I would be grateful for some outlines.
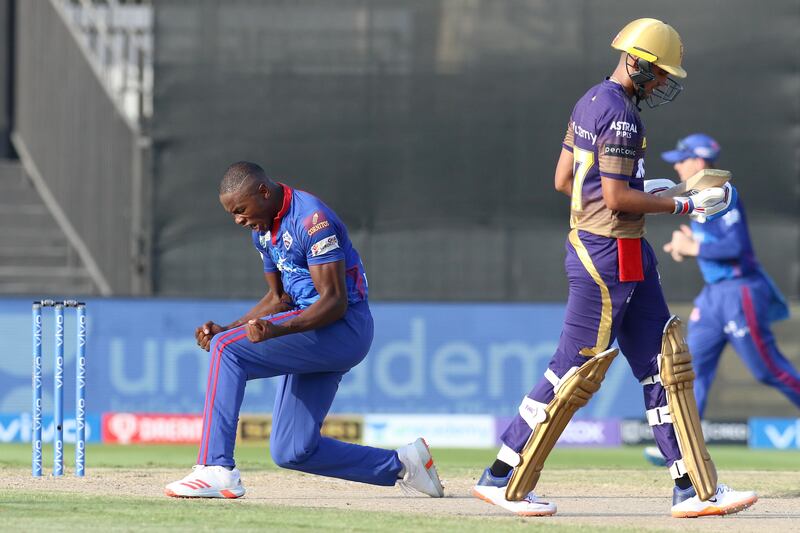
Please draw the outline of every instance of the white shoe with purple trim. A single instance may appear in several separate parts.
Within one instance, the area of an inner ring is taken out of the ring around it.
[[[718,484],[715,494],[706,501],[700,499],[692,486],[685,490],[674,487],[673,492],[673,504],[671,513],[674,518],[693,518],[707,516],[731,514],[736,513],[748,508],[758,501],[758,497],[754,491],[736,491],[723,484]]]
[[[538,498],[532,490],[522,501],[513,501],[507,500],[505,494],[507,485],[513,471],[510,471],[506,477],[496,477],[492,475],[488,467],[472,490],[473,496],[487,502],[505,509],[520,516],[550,516],[556,514],[557,509],[556,504]]]

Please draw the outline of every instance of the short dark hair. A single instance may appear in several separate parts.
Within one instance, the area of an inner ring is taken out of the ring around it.
[[[219,191],[220,196],[227,194],[239,192],[253,186],[267,181],[265,172],[262,167],[254,163],[245,161],[239,161],[229,166],[220,182]]]

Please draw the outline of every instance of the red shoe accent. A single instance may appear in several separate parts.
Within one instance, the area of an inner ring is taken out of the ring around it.
[[[433,465],[433,461],[432,456],[431,457],[427,463],[425,464],[425,468],[426,470],[430,469]],[[430,454],[430,449],[425,439],[423,438],[421,439],[429,454]]]
[[[228,490],[221,490],[220,493],[221,494],[226,498],[233,499],[240,497]]]

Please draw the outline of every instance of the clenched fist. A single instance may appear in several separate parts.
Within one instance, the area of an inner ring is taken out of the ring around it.
[[[198,346],[208,352],[210,348],[210,343],[214,335],[225,331],[225,328],[211,321],[208,321],[196,329],[195,335]]]
[[[268,320],[256,319],[252,319],[246,324],[247,339],[254,343],[261,342],[278,336],[279,327]]]

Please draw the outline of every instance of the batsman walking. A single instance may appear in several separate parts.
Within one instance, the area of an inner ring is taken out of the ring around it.
[[[570,286],[560,343],[542,378],[523,399],[517,415],[501,436],[503,444],[493,465],[486,469],[472,491],[475,496],[520,515],[553,515],[557,505],[537,497],[533,491],[548,454],[576,410],[585,405],[600,385],[618,350],[610,347],[615,340],[643,388],[646,415],[675,482],[671,516],[686,517],[734,513],[756,502],[755,492],[738,492],[718,483],[715,467],[705,447],[692,388],[691,357],[682,336],[680,321],[669,313],[660,284],[654,251],[643,237],[645,213],[702,214],[709,218],[720,216],[729,208],[736,191],[729,185],[707,188],[691,196],[667,197],[649,193],[645,178],[646,133],[638,108],[642,102],[652,108],[671,102],[683,89],[674,78],[684,78],[682,41],[676,30],[661,21],[649,18],[632,21],[619,32],[610,45],[621,53],[613,74],[591,89],[574,105],[555,172],[555,188],[571,198],[571,229],[566,244],[565,268]]]

